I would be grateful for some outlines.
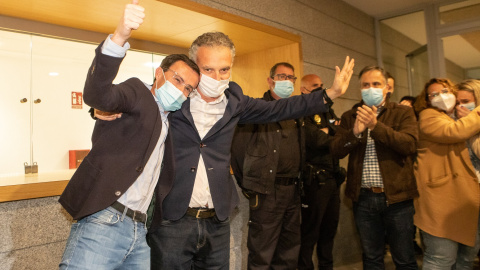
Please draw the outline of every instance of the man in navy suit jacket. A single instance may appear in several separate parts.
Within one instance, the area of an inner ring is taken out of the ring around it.
[[[343,68],[336,67],[335,79],[332,88],[306,96],[298,96],[269,102],[245,96],[237,84],[229,81],[235,50],[233,43],[225,34],[218,32],[210,32],[199,36],[193,43],[190,49],[190,58],[196,62],[202,73],[197,91],[183,104],[181,109],[169,115],[174,151],[174,174],[161,174],[159,184],[174,176],[172,189],[163,202],[163,216],[155,216],[148,236],[152,254],[152,269],[229,269],[230,237],[229,216],[238,203],[238,197],[234,183],[229,174],[230,149],[235,128],[238,123],[263,123],[276,122],[286,119],[293,119],[322,112],[328,111],[327,101],[345,93],[353,71],[354,61],[347,57]]]
[[[96,56],[89,70],[84,90],[85,103],[105,111],[123,112],[122,120],[109,122],[97,121],[92,136],[92,149],[76,171],[59,200],[62,205],[77,222],[73,223],[60,266],[61,269],[137,269],[142,270],[150,268],[150,250],[146,242],[146,213],[154,194],[159,198],[156,202],[155,215],[161,216],[161,202],[170,189],[172,181],[168,179],[157,186],[160,170],[172,170],[169,160],[173,159],[171,135],[168,131],[168,113],[177,109],[199,82],[199,68],[185,55],[171,55],[166,57],[155,73],[155,82],[153,86],[147,85],[137,78],[132,78],[117,85],[112,84],[126,51],[129,46],[127,42],[132,30],[137,29],[143,20],[144,10],[135,2],[126,7],[124,15],[114,34],[110,36],[96,50]]]

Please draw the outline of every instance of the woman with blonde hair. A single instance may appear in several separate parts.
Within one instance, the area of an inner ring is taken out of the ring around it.
[[[454,112],[456,101],[453,85],[448,79],[434,78],[427,82],[422,92],[415,103],[415,108],[419,114],[419,131],[418,156],[414,169],[420,196],[414,200],[415,210],[414,222],[421,232],[425,249],[423,263],[423,269],[462,269],[472,269],[473,261],[471,257],[477,234],[480,205],[480,187],[465,142],[470,138],[480,132],[480,107],[475,108],[472,112],[455,121]]]
[[[469,79],[463,81],[456,85],[457,95],[457,99],[456,114],[457,118],[461,118],[469,114],[473,110],[480,105],[480,80]],[[467,146],[469,150],[471,160],[476,172],[480,182],[480,133],[467,140]]]

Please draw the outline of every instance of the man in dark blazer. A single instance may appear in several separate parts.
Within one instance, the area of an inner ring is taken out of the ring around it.
[[[152,269],[229,269],[230,237],[229,216],[238,203],[238,197],[234,183],[229,174],[230,150],[233,136],[237,123],[268,123],[310,115],[329,110],[325,100],[336,98],[346,92],[353,70],[353,60],[346,59],[345,64],[341,71],[337,66],[334,83],[331,89],[314,93],[308,97],[300,96],[270,102],[251,98],[244,95],[240,87],[235,82],[229,82],[235,51],[233,43],[225,34],[218,32],[210,32],[199,36],[193,43],[190,49],[190,58],[196,62],[202,72],[198,90],[185,102],[180,110],[169,115],[175,158],[175,171],[172,189],[163,202],[163,217],[155,215],[149,235],[149,243],[152,250]],[[162,173],[159,182],[168,181],[167,176]]]
[[[96,49],[96,56],[89,70],[84,91],[85,103],[100,110],[124,113],[121,121],[97,121],[92,136],[92,148],[75,173],[60,198],[60,203],[76,221],[72,227],[59,269],[150,269],[150,250],[146,242],[146,213],[155,192],[157,198],[156,215],[161,216],[161,201],[168,192],[172,183],[171,178],[164,179],[162,183],[157,185],[160,171],[172,168],[162,166],[173,158],[171,136],[168,131],[168,113],[177,109],[199,82],[199,68],[185,55],[171,55],[166,57],[155,73],[155,82],[153,86],[147,85],[137,78],[132,78],[117,85],[112,84],[126,51],[129,46],[127,42],[132,30],[137,29],[144,19],[144,9],[135,2],[126,6],[123,18],[114,33]]]

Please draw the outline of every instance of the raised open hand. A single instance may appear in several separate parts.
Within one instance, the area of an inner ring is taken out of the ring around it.
[[[329,89],[327,89],[327,94],[330,99],[333,99],[338,97],[344,94],[348,88],[351,77],[352,77],[354,64],[354,59],[347,56],[344,65],[341,70],[337,65],[336,68],[335,66],[336,70],[334,81],[332,87]]]

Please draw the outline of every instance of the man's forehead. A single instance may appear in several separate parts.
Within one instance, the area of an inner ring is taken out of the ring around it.
[[[228,57],[231,58],[232,54],[230,48],[223,46],[202,46],[198,48],[197,57],[200,56],[204,58],[210,59],[211,58],[224,58]]]
[[[321,85],[322,83],[321,79],[317,77],[315,78],[311,81],[312,86],[313,85]]]
[[[188,65],[188,64],[183,61],[179,60],[174,63],[170,66],[170,69],[176,72],[180,76],[181,76],[184,81],[188,83],[192,83],[196,84],[199,79],[199,76],[194,69],[189,66]]]
[[[294,74],[294,71],[289,67],[282,65],[280,65],[276,67],[275,73],[287,73]]]
[[[385,78],[380,71],[376,70],[373,70],[366,72],[361,76],[360,80],[361,84],[363,82],[381,82],[386,83],[386,79]]]

